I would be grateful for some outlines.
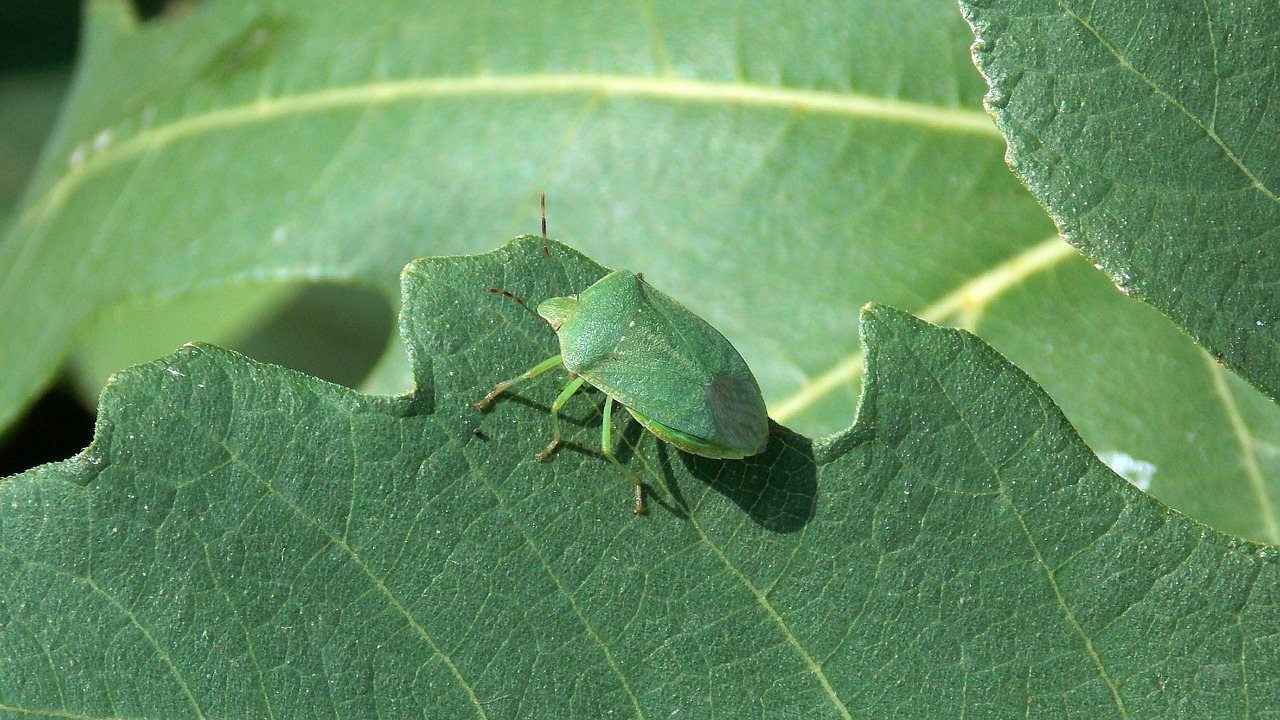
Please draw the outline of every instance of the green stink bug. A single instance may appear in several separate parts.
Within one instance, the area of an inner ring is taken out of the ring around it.
[[[614,457],[611,446],[611,410],[615,400],[654,435],[687,452],[709,458],[738,459],[763,452],[769,438],[768,414],[757,382],[741,355],[721,333],[674,299],[650,286],[639,274],[617,269],[576,295],[549,298],[538,305],[536,312],[556,333],[562,350],[519,376],[498,384],[474,408],[484,412],[508,388],[563,365],[572,378],[551,406],[554,436],[547,448],[535,455],[538,460],[547,461],[562,443],[557,412],[585,383],[605,393],[601,452],[635,483],[636,514],[645,513],[642,481]],[[489,289],[522,303],[520,298],[503,290]]]

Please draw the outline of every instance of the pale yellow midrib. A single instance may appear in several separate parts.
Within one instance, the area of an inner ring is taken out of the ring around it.
[[[716,82],[665,77],[641,77],[587,74],[544,74],[528,75],[425,78],[381,81],[269,98],[210,111],[146,129],[86,157],[82,165],[72,168],[29,206],[14,226],[19,232],[57,206],[84,180],[111,164],[182,139],[221,129],[313,112],[417,100],[447,98],[589,94],[685,102],[770,108],[802,113],[825,114],[901,123],[955,133],[983,135],[997,140],[1002,137],[992,121],[983,111],[949,108],[848,93],[770,87],[739,82]]]
[[[784,640],[795,652],[808,671],[815,679],[835,711],[845,720],[853,720],[853,716],[833,685],[822,662],[816,660],[791,629],[786,621],[768,598],[768,592],[757,587],[753,580],[735,565],[722,548],[714,542],[699,521],[693,508],[685,507],[685,519],[690,523],[702,543],[720,562],[724,567],[751,595],[754,600],[779,630]],[[654,467],[640,450],[639,445],[625,439],[634,455],[642,464],[654,484],[661,486],[666,483],[665,476]],[[683,506],[682,502],[671,498],[676,506]]]
[[[810,674],[814,676],[833,709],[845,720],[854,720],[845,703],[833,686],[822,664],[814,659],[767,597],[766,593],[760,590],[751,579],[736,567],[721,548],[711,540],[694,515],[690,513],[689,518],[703,543],[752,596],[757,604],[768,616],[781,633],[784,640],[798,655]]]
[[[1208,369],[1208,373],[1238,447],[1241,459],[1241,468],[1248,487],[1257,500],[1258,509],[1265,528],[1267,542],[1274,544],[1280,541],[1280,525],[1277,521],[1274,504],[1266,486],[1265,475],[1258,462],[1257,449],[1253,433],[1235,401],[1234,394],[1227,384],[1227,370],[1220,365],[1206,352],[1201,351],[1201,355]]]
[[[1056,235],[993,267],[941,297],[935,302],[917,313],[919,317],[933,323],[941,323],[956,316],[980,313],[988,304],[1029,277],[1079,253],[1060,236]],[[849,383],[861,375],[864,361],[863,353],[859,350],[814,378],[798,390],[770,406],[770,416],[778,422],[785,423],[840,387]]]

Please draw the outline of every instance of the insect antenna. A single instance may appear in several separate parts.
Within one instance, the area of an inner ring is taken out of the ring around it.
[[[546,323],[546,320],[529,306],[523,298],[507,290],[499,288],[491,288],[486,288],[487,292],[504,296],[513,300],[528,312],[541,320]]]
[[[540,192],[541,232],[543,240],[543,253],[547,268],[549,277],[553,275],[549,249],[549,245],[547,233],[546,208],[545,192]],[[536,317],[541,321],[550,325],[548,321],[540,315],[521,297],[505,289],[491,287],[486,289],[489,293],[502,295],[515,301],[528,312]]]
[[[544,241],[543,246],[543,252],[544,258],[547,268],[547,275],[549,280],[555,278],[554,266],[551,260],[550,255],[547,229],[546,206],[546,199],[545,192],[540,192],[540,199],[541,221],[541,233]],[[560,287],[554,290],[555,296],[564,296],[565,294]],[[557,285],[560,282],[555,281]]]

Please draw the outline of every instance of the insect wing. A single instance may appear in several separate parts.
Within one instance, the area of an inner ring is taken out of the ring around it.
[[[669,434],[666,439],[691,452],[712,457],[743,457],[761,452],[767,441],[768,425],[766,409],[758,385],[745,362],[725,337],[687,308],[628,272],[617,271],[581,293],[580,311],[572,324],[565,324],[560,333],[566,366],[640,416],[665,428],[703,440],[704,444],[685,444]],[[591,348],[592,352],[573,353],[578,345]]]

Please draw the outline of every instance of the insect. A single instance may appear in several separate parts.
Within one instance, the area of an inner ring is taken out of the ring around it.
[[[602,453],[635,484],[635,514],[645,513],[643,481],[613,456],[611,438],[611,411],[616,401],[654,435],[684,451],[708,458],[738,459],[763,452],[769,436],[767,410],[757,382],[741,355],[721,333],[674,299],[650,286],[641,274],[618,269],[577,294],[543,300],[535,311],[557,334],[561,351],[516,377],[497,384],[474,408],[482,412],[511,387],[563,365],[572,378],[550,407],[554,438],[535,458],[547,462],[562,444],[558,412],[585,383],[605,394],[601,442]],[[506,291],[490,288],[490,292],[506,295],[524,305],[524,300]],[[543,235],[546,239],[544,203]]]

